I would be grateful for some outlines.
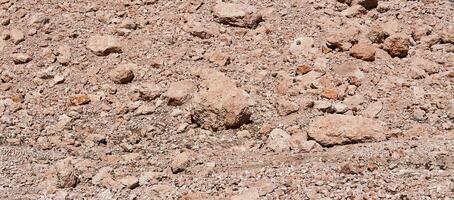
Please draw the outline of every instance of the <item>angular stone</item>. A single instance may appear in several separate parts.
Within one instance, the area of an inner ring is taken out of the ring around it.
[[[132,69],[135,65],[133,64],[124,64],[126,65],[121,65],[112,70],[109,75],[112,81],[117,84],[126,84],[132,82],[132,81],[134,78],[135,77],[133,72]]]
[[[267,141],[267,143],[266,147],[276,152],[281,152],[290,150],[290,141],[291,137],[288,133],[281,129],[277,129],[279,128],[272,130]]]
[[[32,58],[29,54],[21,53],[15,53],[11,55],[12,61],[13,59],[14,64],[24,64],[29,62],[33,59]]]
[[[122,51],[122,46],[120,42],[116,37],[109,35],[97,35],[89,38],[87,42],[87,48],[92,51],[95,55],[100,56],[106,56],[110,54],[111,53],[121,53]]]
[[[24,41],[25,41],[25,35],[22,31],[15,29],[14,29],[9,32],[11,40],[14,43],[12,44],[16,44],[16,45]]]
[[[369,44],[365,43],[359,43],[355,45],[350,49],[350,55],[353,57],[366,61],[374,61],[375,59],[375,54],[376,52],[375,47]]]
[[[251,113],[250,108],[251,100],[248,94],[243,90],[237,87],[235,82],[222,73],[212,69],[204,68],[195,71],[195,74],[203,80],[200,86],[200,91],[194,95],[192,115],[195,122],[205,129],[209,129],[216,130],[226,128],[236,128],[246,123],[250,122]]]
[[[234,26],[249,28],[256,28],[261,21],[263,21],[262,15],[258,13],[256,8],[253,6],[244,4],[230,3],[218,2],[213,8],[214,17],[217,22]]]
[[[324,146],[328,146],[346,144],[352,143],[365,142],[380,141],[385,139],[384,129],[380,123],[376,121],[371,119],[358,116],[341,115],[335,114],[331,114],[333,115],[320,116],[314,119],[309,128],[308,135],[319,143]]]
[[[285,116],[298,111],[299,109],[299,108],[298,104],[295,103],[282,98],[277,101],[277,108],[279,115],[284,116]]]
[[[384,45],[383,48],[388,52],[391,57],[397,57],[402,58],[407,56],[410,46],[410,42],[408,37],[402,34],[394,34],[389,37],[384,41]]]
[[[191,154],[188,152],[182,152],[184,153],[179,153],[179,154],[175,156],[170,165],[171,169],[174,174],[179,173],[185,171],[188,166],[189,168],[189,165],[191,161]]]
[[[168,104],[171,105],[175,106],[182,105],[188,100],[195,89],[195,84],[190,80],[183,80],[177,82],[171,83],[167,91],[164,95],[168,100]]]

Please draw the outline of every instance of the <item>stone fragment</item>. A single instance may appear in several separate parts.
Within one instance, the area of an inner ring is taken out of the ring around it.
[[[209,58],[208,58],[210,62],[217,64],[219,66],[225,66],[229,64],[230,62],[230,56],[223,52],[219,50],[216,50],[209,54]]]
[[[168,104],[171,105],[175,106],[182,105],[186,102],[188,101],[195,89],[195,85],[192,80],[184,80],[172,83],[171,83],[167,91],[164,95],[168,100]]]
[[[380,123],[376,121],[371,119],[358,116],[341,115],[335,114],[329,115],[316,117],[313,122],[309,125],[308,135],[319,143],[324,146],[328,146],[345,144],[363,142],[380,141],[385,139],[384,129]]]
[[[331,112],[332,110],[332,103],[330,101],[326,100],[318,100],[320,101],[315,101],[314,104],[314,108],[321,111],[326,112]]]
[[[386,34],[381,26],[377,25],[372,25],[370,28],[369,33],[368,31],[367,36],[372,43],[382,43],[384,40],[386,36]]]
[[[350,18],[362,15],[367,13],[367,11],[363,6],[359,5],[354,5],[342,11],[341,14],[342,15]]]
[[[277,108],[279,115],[284,116],[285,116],[298,111],[299,109],[298,103],[297,105],[296,103],[290,101],[283,98],[280,98],[277,102]]]
[[[12,44],[16,44],[16,45],[24,41],[25,41],[25,34],[21,31],[16,29],[12,29],[9,33],[11,41],[14,43]]]
[[[90,37],[87,42],[87,48],[92,51],[95,55],[100,56],[106,56],[112,53],[121,53],[122,51],[122,46],[120,42],[115,36],[107,35],[96,35]]]
[[[366,61],[374,61],[375,59],[375,54],[376,52],[375,47],[369,44],[365,43],[359,43],[355,45],[350,49],[350,55],[353,57]]]
[[[327,42],[327,46],[333,49],[338,49],[341,51],[347,51],[352,47],[352,43],[356,43],[358,35],[360,34],[360,30],[356,27],[352,26],[349,26],[341,30],[332,30],[328,33],[326,38]]]
[[[190,152],[182,152],[184,153],[180,153],[174,157],[170,165],[171,169],[174,174],[182,172],[186,170],[189,166],[192,159],[191,156]]]
[[[218,26],[215,25],[210,23],[203,23],[192,20],[188,22],[183,26],[183,30],[189,33],[194,36],[198,37],[202,39],[208,39],[213,37],[219,34],[220,31],[219,30]]]
[[[332,107],[336,113],[340,114],[344,113],[348,111],[348,109],[347,105],[346,105],[342,103],[334,103],[332,106]]]
[[[269,138],[268,138],[266,147],[276,152],[281,152],[290,150],[290,141],[291,137],[288,133],[281,129],[277,129],[279,128],[275,129],[269,134]]]
[[[383,48],[388,52],[390,56],[402,58],[407,56],[410,46],[410,42],[408,37],[402,34],[395,34],[390,36],[384,41],[384,45]]]
[[[374,118],[381,112],[383,108],[383,104],[380,102],[376,102],[369,104],[366,108],[366,109],[362,111],[363,116],[370,118]]]
[[[243,4],[232,3],[218,2],[213,8],[214,17],[217,22],[234,26],[249,28],[256,28],[261,21],[263,21],[262,15],[258,13],[257,9],[254,6]]]
[[[88,95],[82,94],[78,94],[80,95],[77,95],[70,97],[69,102],[70,100],[70,105],[75,106],[83,105],[87,104],[91,101]]]
[[[15,53],[11,55],[12,61],[13,59],[14,64],[24,64],[30,62],[32,59],[31,55],[24,53]]]
[[[104,168],[100,168],[96,174],[91,178],[91,182],[93,185],[97,185],[101,184],[103,180],[107,179],[111,179],[112,175],[111,174],[113,170],[111,167],[102,167]]]
[[[74,165],[71,161],[71,159],[65,159],[57,162],[55,168],[56,168],[57,176],[57,187],[64,188],[70,188],[75,187],[78,183],[79,179],[78,181],[77,173],[74,167]]]
[[[198,76],[202,79],[199,92],[194,95],[193,100],[193,106],[192,115],[195,122],[205,129],[209,129],[216,130],[226,128],[236,128],[246,123],[250,122],[251,113],[250,106],[253,103],[248,94],[243,90],[237,87],[235,82],[222,73],[212,69],[204,68],[195,70],[194,74]]]
[[[135,65],[133,64],[126,64],[118,66],[111,71],[109,75],[112,81],[117,84],[126,84],[132,82],[132,81],[134,78],[135,77],[132,69]]]
[[[119,27],[122,28],[132,30],[137,28],[137,24],[135,23],[133,19],[129,18],[125,18],[121,23]]]
[[[71,50],[70,46],[66,45],[65,45],[58,47],[58,55],[57,59],[60,64],[64,65],[68,65],[70,63],[71,59]]]
[[[296,74],[301,75],[307,74],[308,72],[312,71],[312,68],[310,66],[306,65],[301,65],[297,67],[296,70]]]
[[[130,189],[133,189],[139,186],[139,179],[137,177],[133,176],[127,176],[120,179],[120,183],[126,187]]]

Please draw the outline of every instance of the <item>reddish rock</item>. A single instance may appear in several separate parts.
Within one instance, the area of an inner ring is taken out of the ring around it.
[[[134,64],[124,64],[126,65],[121,65],[112,70],[109,75],[112,81],[117,84],[126,84],[132,82],[132,81],[134,78],[134,74],[132,70]]]
[[[319,143],[325,146],[328,146],[344,144],[361,142],[380,141],[385,139],[384,129],[380,123],[374,120],[367,118],[356,116],[341,115],[335,114],[330,115],[315,118],[313,122],[310,124],[308,132],[309,137],[315,139]]]
[[[87,104],[91,101],[89,97],[87,97],[89,96],[84,94],[81,94],[77,95],[70,97],[70,105],[75,106],[83,105]]]
[[[375,47],[369,44],[365,43],[359,43],[355,45],[350,49],[350,54],[351,56],[362,60],[369,61],[374,61],[375,59],[375,54],[376,52]]]
[[[393,57],[397,57],[402,58],[407,56],[410,46],[410,42],[408,37],[404,35],[400,34],[394,34],[396,35],[392,35],[385,40],[384,43],[384,49]]]
[[[122,52],[122,47],[120,42],[115,36],[107,35],[97,35],[89,38],[87,42],[87,48],[92,51],[95,55],[100,56],[106,56],[112,53],[118,53]]]
[[[195,74],[201,78],[202,82],[200,86],[200,91],[194,95],[192,115],[195,122],[203,127],[203,128],[215,130],[226,128],[236,128],[246,123],[250,122],[251,113],[250,108],[251,100],[248,94],[243,90],[237,87],[235,82],[222,73],[212,69],[203,68],[195,71]]]
[[[263,21],[261,14],[259,14],[254,6],[244,4],[230,3],[218,2],[213,8],[214,17],[217,22],[234,26],[249,28],[256,28],[261,21]]]

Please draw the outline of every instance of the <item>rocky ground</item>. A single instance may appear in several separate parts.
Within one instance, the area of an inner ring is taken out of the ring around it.
[[[454,1],[448,0],[233,0],[226,1],[208,0],[114,0],[108,1],[0,0],[0,199],[222,199],[241,200],[274,199],[451,199],[454,195],[454,17]]]

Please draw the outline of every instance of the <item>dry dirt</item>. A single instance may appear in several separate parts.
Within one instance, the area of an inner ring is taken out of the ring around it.
[[[452,0],[228,0],[109,0],[0,0],[0,199],[180,199],[184,200],[221,199],[240,200],[279,199],[454,199],[454,4]]]

